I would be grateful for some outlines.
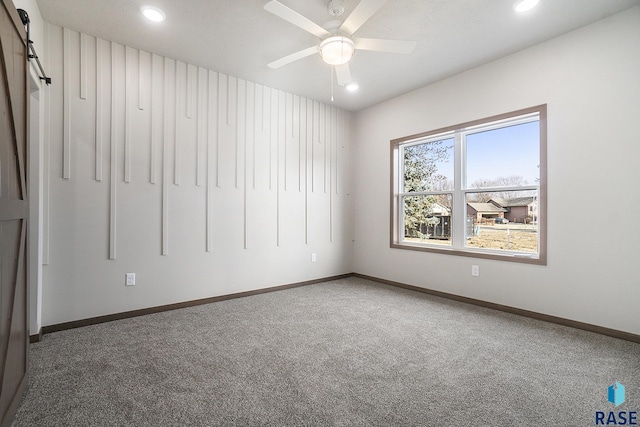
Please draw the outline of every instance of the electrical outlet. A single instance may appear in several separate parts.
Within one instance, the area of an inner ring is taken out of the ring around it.
[[[478,277],[479,275],[479,266],[477,265],[472,265],[471,271],[471,275],[475,277]]]
[[[316,262],[317,260],[317,258],[316,253],[312,253],[311,256],[311,262]]]
[[[125,278],[126,278],[125,282],[125,286],[134,286],[135,284],[135,273],[126,273]]]

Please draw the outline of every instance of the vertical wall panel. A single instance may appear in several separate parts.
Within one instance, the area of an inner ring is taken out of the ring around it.
[[[258,190],[271,189],[270,184],[270,148],[269,144],[270,138],[270,101],[269,99],[270,89],[261,85],[256,85],[256,105],[255,110],[256,132],[255,136],[256,138],[253,155],[253,163],[255,172],[253,178],[253,188]]]
[[[131,130],[132,124],[131,113],[132,95],[139,92],[134,91],[133,78],[135,65],[134,60],[135,51],[129,47],[125,47],[125,93],[124,97],[125,119],[124,163],[124,183],[131,183],[131,171],[132,167],[131,162],[132,151]]]
[[[164,63],[161,57],[154,54],[151,59],[151,131],[150,154],[150,184],[157,184],[157,176],[158,152],[163,140],[163,110],[164,100],[163,96],[164,92],[163,88],[164,78]]]
[[[336,138],[336,131],[337,115],[335,106],[330,106],[329,111],[330,117],[328,131],[330,134],[330,139],[328,142],[329,157],[328,155],[329,163],[328,183],[329,191],[329,241],[333,242],[334,207],[334,203],[333,184],[334,186],[333,171],[336,169],[335,166],[334,158]]]
[[[262,136],[264,129],[263,113],[264,109],[263,101],[264,87],[261,85],[255,84],[254,109],[254,132],[252,156],[252,168],[253,172],[252,179],[252,185],[253,189],[258,188],[256,184],[258,171],[257,164],[257,145],[258,135]]]
[[[351,127],[351,117],[350,112],[342,111],[343,115],[343,127],[342,132],[343,136],[342,145],[342,149],[340,158],[340,162],[343,166],[342,170],[346,170],[349,166],[349,158],[347,157],[349,144],[351,139],[351,135],[350,131]],[[347,179],[347,174],[342,172],[341,177],[341,182],[344,183],[340,185],[340,190],[341,194],[348,196],[349,194],[349,182]]]
[[[182,142],[181,122],[183,102],[185,96],[186,64],[179,61],[176,63],[175,86],[175,115],[173,119],[175,121],[174,156],[174,185],[180,185],[181,179],[181,164]]]
[[[151,63],[151,55],[148,53],[138,49],[138,110],[146,110],[147,101],[148,97],[145,90],[149,87],[150,83],[151,69],[150,71]]]
[[[278,91],[274,89],[270,89],[270,121],[269,128],[270,132],[269,139],[269,162],[270,184],[271,182],[270,189],[276,189],[276,196],[278,196],[278,182],[277,177],[278,173],[277,162],[278,128]],[[278,217],[277,212],[277,207],[280,203],[276,203],[276,218]]]
[[[237,124],[238,108],[238,79],[227,75],[219,74],[219,114],[221,117],[218,128],[219,134],[217,150],[217,166],[218,186],[223,189],[228,182],[233,188],[239,188],[239,156],[238,135],[239,129]]]
[[[208,79],[207,70],[198,67],[197,72],[197,96],[198,100],[197,113],[197,132],[196,155],[196,185],[199,186],[203,185],[206,170],[203,164],[206,159],[204,153],[206,152],[207,130],[207,111],[208,89],[207,83]]]
[[[226,115],[227,125],[231,126],[235,126],[236,122],[237,92],[237,86],[238,80],[236,77],[228,75],[227,78],[227,95],[226,99],[227,103],[227,110]]]
[[[283,186],[285,191],[288,190],[288,183],[289,171],[288,156],[289,152],[288,148],[289,142],[293,135],[293,102],[292,100],[293,94],[285,93],[284,109],[282,111],[284,123],[284,131],[282,136],[283,144]]]
[[[103,119],[104,85],[102,84],[103,80],[103,63],[105,48],[105,42],[97,37],[96,40],[96,108],[95,143],[95,181],[102,181],[103,173]]]
[[[325,179],[326,175],[324,150],[326,146],[326,104],[319,104],[318,119],[318,144],[316,145],[317,159],[320,167],[317,179],[318,181],[318,190],[326,191],[325,185],[326,185]],[[323,185],[319,185],[321,181]]]
[[[304,143],[304,155],[303,159],[304,169],[303,175],[304,201],[305,242],[305,244],[309,244],[308,233],[309,220],[308,197],[308,192],[309,156],[309,145],[312,138],[312,127],[310,118],[312,118],[312,101],[308,99],[304,98],[301,102],[301,128],[301,139]]]
[[[309,210],[310,198],[314,191],[315,173],[315,166],[314,168],[315,159],[314,152],[317,141],[318,129],[317,123],[318,105],[317,101],[308,100],[307,111],[307,157],[306,166],[307,164],[305,199],[306,206],[305,207],[307,228],[306,226],[307,238],[307,243],[309,243],[310,219]]]
[[[269,112],[270,110],[270,98],[271,88],[264,86],[262,86],[262,97],[263,103],[262,108],[262,112],[261,114],[263,119],[262,122],[261,130],[264,131],[268,130],[271,121]]]
[[[316,168],[316,148],[319,143],[320,130],[319,121],[320,120],[319,105],[320,105],[318,101],[313,101],[312,110],[312,130],[311,153],[311,192],[315,192],[316,188]]]
[[[233,136],[225,140],[225,147],[229,148],[229,145],[234,154],[232,171],[234,184],[235,188],[238,188],[239,159],[238,144],[238,85],[239,79],[232,76],[228,76],[227,81],[227,125],[232,129],[230,135],[234,135]]]
[[[333,107],[324,104],[325,122],[324,126],[325,130],[325,136],[323,141],[324,145],[324,152],[323,175],[323,184],[324,192],[327,193],[328,192],[330,171],[330,157],[331,135],[331,110]]]
[[[118,76],[117,67],[118,63],[117,52],[117,45],[111,42],[111,77],[112,81],[111,94],[111,123],[110,146],[110,206],[109,247],[109,259],[116,259],[117,215],[117,147],[118,123],[117,117],[118,96]]]
[[[80,98],[86,101],[87,95],[87,42],[87,35],[82,33],[80,35]]]
[[[274,98],[275,90],[270,88],[264,87],[264,109],[265,130],[268,134],[267,138],[268,140],[267,147],[269,154],[268,158],[269,186],[269,190],[273,190],[273,145],[275,138],[272,134],[277,130],[273,123],[273,117],[275,113]]]
[[[246,81],[245,114],[245,132],[243,156],[244,163],[243,168],[244,172],[243,181],[244,232],[244,249],[248,249],[249,245],[249,223],[248,217],[249,213],[248,200],[249,174],[254,174],[256,170],[250,171],[249,164],[249,156],[252,155],[255,144],[255,84]]]
[[[171,172],[170,164],[171,148],[172,143],[175,144],[176,131],[175,127],[176,111],[177,109],[175,103],[177,90],[176,85],[176,61],[166,58],[165,57],[164,62],[164,123],[163,138],[162,171],[163,177],[162,184],[162,255],[169,255],[169,188]]]
[[[302,163],[303,159],[302,154],[301,122],[302,101],[304,102],[297,94],[294,98],[294,127],[293,132],[294,142],[297,141],[297,154],[296,158],[297,168],[297,172],[298,192],[302,192]]]
[[[284,179],[286,175],[285,171],[283,170],[285,149],[287,136],[286,127],[286,93],[281,91],[277,91],[277,115],[276,119],[277,127],[276,152],[276,171],[277,211],[277,245],[281,246],[281,229],[282,209],[281,202],[282,196],[281,192],[284,188]]]
[[[71,157],[71,137],[70,133],[71,119],[70,103],[71,89],[71,34],[70,30],[65,28],[63,31],[63,162],[62,177],[65,179],[70,179]]]
[[[278,99],[280,91],[271,88],[270,123],[270,168],[271,180],[276,191],[278,190],[279,181],[278,177],[279,171],[279,161],[278,156],[279,152],[278,147],[279,149],[279,104]]]
[[[218,143],[219,116],[218,89],[219,91],[218,73],[209,70],[208,75],[208,104],[207,125],[208,129],[207,136],[207,177],[206,200],[206,251],[210,253],[213,249],[213,192],[214,188],[217,184],[217,169],[214,173],[214,169],[217,160],[216,156]]]
[[[191,119],[193,115],[194,104],[196,101],[197,75],[197,69],[193,65],[187,64],[187,83],[186,106],[186,117]]]
[[[217,106],[218,104],[217,112],[218,116],[217,121],[217,134],[215,152],[216,150],[216,186],[221,188],[222,182],[222,170],[220,162],[221,156],[221,146],[223,142],[221,140],[221,132],[223,125],[229,125],[228,116],[229,116],[228,111],[228,76],[219,72],[218,77],[218,98]]]
[[[297,189],[300,192],[299,178],[301,169],[300,164],[299,130],[300,126],[299,118],[300,102],[300,97],[296,95],[287,94],[286,111],[286,125],[285,152],[284,156],[285,162],[285,190]]]
[[[344,147],[344,110],[338,109],[337,113],[336,134],[337,132],[336,143],[335,168],[335,193],[340,195],[340,190],[341,186],[340,184],[341,174],[340,176],[341,158],[342,158],[341,154]]]
[[[243,165],[244,161],[242,153],[245,142],[246,132],[245,114],[246,106],[246,81],[242,79],[236,79],[236,127],[235,131],[236,136],[235,141],[235,187],[240,188]]]

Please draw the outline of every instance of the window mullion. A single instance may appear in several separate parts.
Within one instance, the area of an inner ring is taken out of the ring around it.
[[[540,186],[534,185],[523,185],[521,186],[514,186],[494,187],[490,187],[468,188],[462,192],[469,193],[490,193],[494,192],[517,191],[538,191]]]
[[[406,192],[408,193],[401,192],[399,195],[403,197],[406,196],[422,196],[437,195],[441,195],[452,194],[452,190],[443,190],[441,191],[426,191]]]
[[[397,239],[400,241],[404,241],[405,237],[404,229],[405,217],[404,200],[404,196],[398,196],[398,204],[399,220],[396,225]]]
[[[399,195],[395,196],[397,205],[396,207],[395,214],[398,219],[396,226],[396,233],[395,241],[404,241],[404,224],[405,220],[404,203],[404,195],[400,194],[405,191],[405,185],[404,178],[405,174],[404,155],[404,147],[401,147],[396,151],[397,155],[396,163],[400,172],[399,176],[396,176],[394,192]]]
[[[461,132],[456,132],[454,142],[454,185],[452,227],[452,245],[455,249],[464,247],[466,212],[466,197],[463,189],[465,185],[466,178],[465,169],[465,161],[463,139]]]

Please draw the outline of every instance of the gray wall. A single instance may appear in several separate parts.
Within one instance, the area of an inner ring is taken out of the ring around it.
[[[375,106],[356,114],[354,143],[355,245],[354,270],[359,273],[635,333],[640,333],[640,288],[637,276],[640,202],[638,194],[640,148],[636,123],[640,115],[640,6],[531,48]],[[389,140],[537,105],[548,103],[548,266],[539,266],[393,249],[389,248]],[[471,277],[472,264],[480,265],[480,277]]]
[[[135,309],[262,288],[352,272],[351,204],[349,195],[350,113],[327,105],[229,76],[50,25],[44,24],[50,52],[47,70],[56,82],[47,91],[45,114],[45,186],[49,192],[45,221],[51,225],[45,230],[43,302],[43,326]],[[137,273],[135,287],[124,287],[127,272]],[[311,262],[311,253],[317,253],[317,262]]]

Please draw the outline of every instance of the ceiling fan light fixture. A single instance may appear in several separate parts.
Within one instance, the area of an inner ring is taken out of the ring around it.
[[[524,13],[529,11],[535,7],[539,2],[539,0],[518,0],[514,5],[514,10],[519,13]]]
[[[323,40],[320,44],[319,49],[322,58],[328,65],[342,65],[349,62],[355,50],[355,44],[350,38],[342,36],[332,36]]]

